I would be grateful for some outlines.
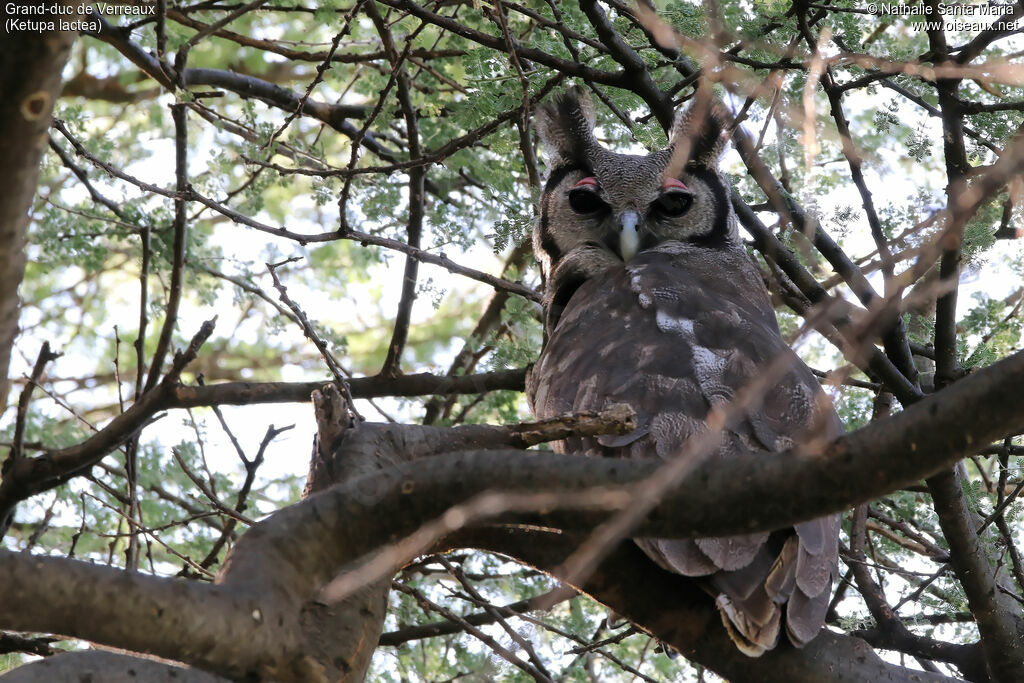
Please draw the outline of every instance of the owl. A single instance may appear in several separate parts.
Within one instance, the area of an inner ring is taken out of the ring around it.
[[[527,396],[538,419],[626,402],[637,412],[637,429],[625,436],[570,437],[554,445],[561,452],[588,456],[672,459],[681,455],[688,440],[709,430],[706,419],[713,406],[726,404],[782,353],[790,357],[789,370],[718,437],[718,449],[706,456],[728,468],[731,454],[755,452],[767,455],[789,448],[811,434],[830,437],[842,432],[838,417],[809,368],[797,358],[782,339],[766,287],[739,237],[728,185],[717,166],[725,144],[724,125],[714,106],[699,116],[694,108],[676,120],[667,149],[644,155],[618,154],[604,148],[594,135],[595,109],[586,92],[574,88],[536,110],[536,127],[548,157],[548,172],[534,234],[534,248],[544,274],[544,346],[527,379]],[[658,566],[694,578],[713,597],[729,635],[743,653],[755,657],[776,646],[782,632],[799,648],[822,629],[837,568],[838,514],[772,532],[714,538],[686,539],[636,538],[635,542]],[[750,519],[758,517],[757,501],[749,501]]]

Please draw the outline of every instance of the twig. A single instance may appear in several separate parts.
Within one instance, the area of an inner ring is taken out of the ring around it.
[[[210,487],[208,483],[188,466],[177,447],[171,449],[174,458],[181,469],[186,475],[199,489],[203,494],[213,505],[217,510],[231,518],[243,523],[247,526],[252,526],[255,522],[240,512],[232,508],[223,502]]]
[[[175,354],[171,367],[159,384],[157,390],[147,393],[127,410],[114,418],[102,429],[81,443],[65,448],[47,451],[43,456],[35,458],[22,458],[6,469],[0,488],[0,528],[10,521],[10,516],[16,503],[38,493],[53,488],[73,477],[84,474],[107,453],[120,446],[151,422],[153,414],[162,409],[165,401],[171,396],[183,370],[197,356],[199,348],[214,331],[215,318],[204,323],[184,351]]]
[[[359,420],[363,419],[355,406],[347,378],[341,367],[328,348],[326,343],[315,330],[302,309],[288,296],[286,287],[281,283],[277,273],[277,268],[284,264],[296,261],[297,257],[275,264],[267,263],[266,265],[281,299],[291,310],[303,330],[304,334],[317,348],[335,379],[336,384],[342,388],[348,403],[348,408],[354,417]]]
[[[186,199],[180,196],[175,201],[174,238],[170,290],[165,309],[164,323],[152,358],[143,392],[150,392],[159,382],[163,362],[171,343],[171,338],[178,321],[178,312],[183,292],[184,273],[186,261],[187,238],[188,230]],[[175,130],[176,157],[175,162],[176,187],[179,195],[183,195],[189,187],[187,168],[188,144],[186,106],[182,103],[176,103],[171,106]]]
[[[551,675],[531,644],[509,625],[504,616],[488,601],[484,599],[467,578],[461,568],[455,566],[442,556],[437,559],[453,577],[457,579],[467,593],[472,602],[494,616],[496,621],[511,639],[525,652],[530,661],[539,673],[550,679]]]
[[[398,582],[392,582],[392,588],[410,596],[423,608],[436,612],[445,618],[459,625],[463,630],[481,641],[497,655],[514,666],[521,669],[535,680],[550,683],[552,679],[532,665],[515,656],[515,654],[506,649],[490,636],[452,611],[430,600],[422,592]]]
[[[419,134],[418,116],[410,94],[409,82],[391,34],[374,3],[366,5],[366,12],[375,26],[389,60],[395,80],[397,96],[404,119],[406,139],[410,158],[414,160],[422,155]],[[419,261],[407,253],[403,272],[402,289],[392,335],[380,374],[387,376],[396,376],[401,373],[400,365],[402,353],[407,342],[413,304],[416,297],[417,280]],[[419,249],[422,240],[425,209],[424,184],[426,172],[424,166],[414,166],[408,170],[408,198],[407,243],[412,249]],[[427,26],[424,21],[420,28]]]
[[[24,439],[29,406],[31,402],[31,397],[33,390],[38,384],[46,365],[63,355],[58,352],[52,352],[48,341],[44,341],[28,378],[19,398],[15,422],[15,428],[10,451],[8,456],[8,460],[16,460],[24,456]]]
[[[256,456],[251,460],[247,458],[228,428],[219,408],[214,408],[215,413],[234,444],[238,455],[242,462],[246,472],[245,479],[236,496],[234,510],[240,514],[246,509],[248,497],[258,469],[262,465],[266,448],[278,435],[293,428],[294,424],[281,428],[275,428],[272,424],[268,426],[267,430],[258,448]],[[233,516],[227,520],[221,533],[205,557],[198,563],[201,567],[208,568],[215,563],[222,548],[233,535],[239,519]]]
[[[582,411],[533,422],[524,423],[510,427],[509,431],[514,436],[513,445],[524,448],[541,443],[563,439],[573,435],[581,437],[612,434],[623,435],[632,432],[636,427],[636,414],[632,407],[626,404],[613,404],[600,411]]]
[[[462,630],[459,624],[445,620],[429,624],[410,626],[382,634],[378,642],[378,646],[396,646],[414,640],[428,638],[460,632]],[[495,612],[505,617],[520,616],[524,613],[538,610],[540,604],[550,604],[553,594],[564,595],[564,591],[557,589],[530,598],[505,605],[495,607]],[[494,622],[497,618],[493,612],[488,611],[467,615],[463,617],[465,621],[477,626],[487,625]]]

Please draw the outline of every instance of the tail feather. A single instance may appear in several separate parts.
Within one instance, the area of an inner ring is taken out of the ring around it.
[[[826,541],[831,533],[838,533],[838,516],[806,524],[787,536],[762,534],[700,539],[663,539],[641,538],[635,541],[654,561],[667,570],[697,578],[714,599],[727,632],[740,651],[755,658],[776,646],[785,619],[785,632],[795,647],[802,647],[817,635],[823,624],[831,592],[830,588],[837,570],[837,558]]]
[[[796,582],[799,589],[809,597],[817,596],[831,587],[832,575],[832,566],[831,558],[822,553],[816,554],[809,553],[805,548],[801,546],[797,555],[796,570]]]
[[[720,569],[702,552],[692,539],[679,539],[667,540],[659,539],[639,538],[634,541],[646,554],[660,566],[669,571],[693,577],[705,576],[716,572]]]
[[[781,608],[769,599],[762,589],[745,601],[734,601],[724,594],[720,594],[716,600],[723,624],[731,638],[741,652],[749,657],[758,657],[766,651],[774,648],[778,640],[781,620]]]
[[[705,555],[720,569],[724,571],[734,571],[749,566],[767,539],[769,533],[758,533],[745,535],[711,538],[703,538],[697,539],[696,544]]]
[[[809,552],[813,554],[820,554],[825,550],[828,542],[834,538],[831,527],[835,521],[834,515],[798,523],[794,526],[802,546]]]
[[[785,542],[779,554],[775,559],[765,579],[765,590],[775,603],[783,604],[788,600],[793,591],[797,581],[797,566],[800,542],[796,536],[791,536]]]
[[[786,628],[789,639],[797,647],[802,647],[812,640],[820,631],[824,622],[830,599],[830,591],[824,591],[815,597],[809,597],[801,590],[797,589],[793,593],[786,607]]]

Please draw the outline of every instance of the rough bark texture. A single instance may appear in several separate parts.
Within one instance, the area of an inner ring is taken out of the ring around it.
[[[315,600],[308,602],[303,609],[302,627],[311,651],[322,662],[331,680],[355,683],[364,680],[384,624],[390,587],[390,578],[363,587],[346,600],[336,604],[329,604]],[[313,393],[318,426],[305,493],[307,497],[324,490],[337,483],[372,472],[376,469],[397,464],[394,451],[371,448],[345,447],[358,440],[359,431],[346,429],[349,421],[346,408],[337,390],[332,386]]]
[[[199,670],[180,667],[169,663],[101,650],[88,650],[57,655],[25,665],[3,676],[5,683],[82,683],[88,681],[102,681],[106,683],[137,683],[144,681],[151,683],[228,683],[226,679]]]
[[[936,475],[928,480],[929,489],[936,503],[935,509],[942,529],[950,547],[951,563],[963,587],[972,611],[977,617],[978,629],[982,636],[980,641],[991,680],[1004,683],[1019,681],[1024,667],[1024,622],[1018,617],[1018,607],[1012,598],[1012,584],[1008,587],[1002,586],[995,575],[988,551],[976,532],[979,525],[963,494],[963,480],[958,469]]]
[[[0,125],[0,187],[4,188],[0,195],[0,409],[5,407],[9,388],[8,373],[12,346],[18,331],[19,298],[18,289],[24,274],[26,233],[29,222],[28,213],[36,188],[40,160],[47,145],[47,132],[54,103],[60,91],[62,70],[77,32],[14,32],[4,35],[0,56]]]

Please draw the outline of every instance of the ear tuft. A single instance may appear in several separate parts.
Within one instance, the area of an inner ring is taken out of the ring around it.
[[[717,168],[718,161],[724,150],[728,138],[726,120],[726,112],[723,105],[713,99],[709,102],[695,102],[684,112],[678,116],[670,134],[670,147],[673,151],[673,158],[681,152],[685,154],[685,162],[681,164],[712,169]]]
[[[582,160],[584,151],[598,144],[593,135],[596,118],[593,102],[586,91],[574,85],[553,99],[538,106],[535,115],[535,125],[547,155],[549,166],[553,167],[562,163]]]

